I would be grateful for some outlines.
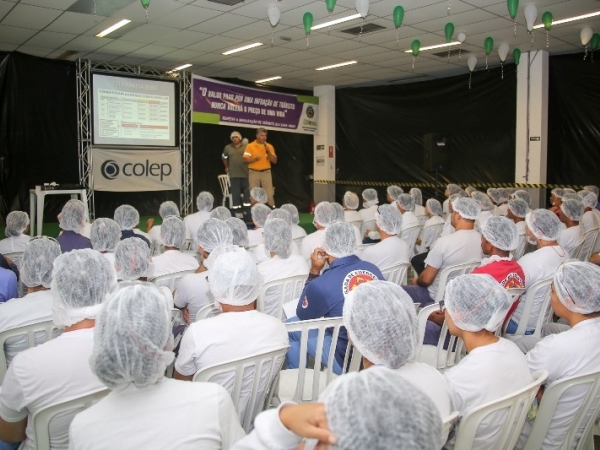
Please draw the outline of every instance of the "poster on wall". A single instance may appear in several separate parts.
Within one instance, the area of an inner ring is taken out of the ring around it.
[[[318,97],[312,96],[301,96],[279,93],[244,87],[200,77],[194,75],[192,92],[193,104],[193,122],[235,126],[260,127],[276,130],[309,134],[317,134],[317,127],[319,103]]]

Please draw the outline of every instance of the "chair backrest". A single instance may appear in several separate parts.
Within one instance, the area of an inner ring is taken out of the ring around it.
[[[186,275],[189,274],[195,273],[196,269],[189,269],[191,270],[186,270],[172,273],[159,276],[154,278],[149,281],[160,287],[160,286],[164,286],[168,288],[173,292],[176,288],[179,280]]]
[[[552,278],[537,282],[528,288],[526,292],[525,296],[521,298],[521,303],[523,304],[523,308],[517,329],[512,336],[520,337],[525,335],[530,317],[533,311],[535,298],[538,292],[544,289],[547,291],[542,302],[538,307],[540,307],[540,313],[534,331],[532,335],[540,338],[543,325],[549,322],[551,318],[551,298],[550,285],[552,282]],[[506,336],[510,338],[511,334]]]
[[[216,315],[220,314],[220,311],[218,307],[213,303],[210,304],[205,306],[200,309],[196,314],[195,320],[196,322],[207,318],[216,316]]]
[[[360,231],[362,226],[362,220],[358,220],[349,222],[347,222],[351,225],[355,227]]]
[[[374,230],[375,228],[375,219],[371,219],[373,220],[363,221],[360,229],[361,233],[361,236],[365,236],[364,235],[367,230]]]
[[[272,281],[262,285],[259,292],[257,300],[257,310],[275,317],[281,321],[283,317],[283,310],[282,305],[288,301],[299,298],[306,283],[307,275],[297,275],[294,276]]]
[[[524,448],[524,450],[537,450],[544,447],[544,440],[548,431],[552,425],[552,420],[564,394],[570,390],[578,387],[588,390],[582,395],[578,410],[573,417],[567,434],[559,450],[584,450],[587,436],[592,430],[596,419],[600,411],[600,402],[598,398],[600,387],[600,371],[598,371],[565,378],[557,381],[546,387],[537,414],[536,418]]]
[[[218,175],[218,179],[221,189],[223,197],[222,206],[225,206],[227,199],[229,202],[229,208],[232,209],[232,197],[230,191],[230,180],[229,175],[225,174],[223,175]]]
[[[431,248],[435,242],[440,236],[443,230],[444,224],[444,223],[435,224],[427,226],[423,229],[422,238],[422,242],[426,242],[430,243],[428,248]]]
[[[442,442],[445,443],[448,437],[450,432],[456,423],[457,423],[459,415],[459,411],[454,411],[444,418],[443,419],[443,438]]]
[[[154,242],[151,245],[151,254],[152,256],[156,256],[160,255],[164,253],[164,244],[161,244]]]
[[[511,252],[513,256],[513,259],[516,260],[520,259],[524,254],[528,243],[525,234],[523,234],[518,236],[518,241],[516,249]]]
[[[467,449],[472,448],[481,423],[485,421],[487,417],[497,412],[504,412],[506,418],[502,423],[495,442],[486,442],[486,448],[492,449],[505,450],[513,449],[520,435],[532,402],[541,385],[546,379],[549,371],[541,370],[532,374],[534,381],[527,386],[511,394],[479,406],[466,413],[462,418],[457,430],[455,445],[455,449]]]
[[[26,337],[26,348],[34,347],[56,337],[62,333],[62,329],[58,328],[51,320],[18,327],[0,332],[0,386],[7,371],[7,362],[5,352],[4,350],[6,341],[13,337]]]
[[[416,240],[421,230],[421,225],[417,225],[404,229],[401,233],[401,237],[407,244],[412,255],[414,255],[415,247]]]
[[[294,238],[293,241],[298,247],[298,249],[301,249],[302,243],[304,239],[305,236],[301,236],[301,237]]]
[[[480,265],[480,261],[472,261],[464,263],[450,266],[443,269],[438,273],[439,281],[437,292],[434,300],[438,302],[443,299],[446,285],[452,279],[458,276],[471,273],[474,269]]]
[[[588,262],[590,258],[594,248],[600,229],[597,227],[584,232],[582,240],[577,246],[578,252],[571,257],[577,259],[583,262]]]
[[[197,371],[192,381],[203,382],[210,382],[220,375],[234,374],[234,379],[231,394],[233,402],[240,417],[240,421],[246,433],[250,432],[255,417],[265,408],[268,398],[273,393],[273,385],[282,366],[289,345],[277,348],[206,367]],[[252,379],[247,378],[249,372],[253,372]]]
[[[36,450],[50,450],[50,424],[53,418],[61,415],[61,423],[68,427],[64,416],[70,416],[67,423],[70,423],[76,414],[90,407],[107,395],[111,390],[104,388],[103,389],[81,396],[62,401],[45,407],[35,412],[32,417],[34,434],[33,439]]]
[[[416,216],[419,221],[419,225],[422,227],[428,219],[428,216],[426,215],[416,215]]]
[[[400,263],[388,268],[381,271],[383,275],[385,280],[395,283],[401,286],[407,284],[407,273],[410,263]]]

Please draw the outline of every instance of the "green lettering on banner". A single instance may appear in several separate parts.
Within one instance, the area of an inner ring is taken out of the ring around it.
[[[193,112],[192,117],[192,122],[194,123],[198,123],[219,124],[220,122],[220,115],[211,113]]]
[[[315,96],[307,96],[300,95],[296,96],[297,101],[304,103],[314,104],[318,105],[319,103],[319,97]]]

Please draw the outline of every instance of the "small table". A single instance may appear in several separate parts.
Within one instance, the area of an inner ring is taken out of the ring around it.
[[[76,199],[79,196],[85,207],[86,215],[88,215],[88,209],[86,189],[53,190],[42,190],[40,186],[36,186],[35,189],[30,189],[30,236],[34,236],[34,223],[35,225],[35,231],[37,236],[42,236],[43,217],[45,196],[50,195],[70,195],[72,199]]]

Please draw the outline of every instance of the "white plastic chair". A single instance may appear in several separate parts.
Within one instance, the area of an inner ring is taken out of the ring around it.
[[[360,227],[361,236],[364,236],[366,231],[369,230],[375,230],[375,219],[371,219],[373,220],[370,220],[362,222],[361,229]]]
[[[347,222],[351,225],[355,227],[360,231],[362,228],[362,220],[357,220],[355,221]]]
[[[439,272],[437,276],[440,277],[438,287],[435,298],[435,302],[439,302],[444,298],[445,288],[448,282],[449,281],[457,276],[471,273],[474,269],[480,265],[480,261],[473,261],[464,263],[446,267]]]
[[[411,256],[414,256],[415,250],[415,244],[421,230],[422,229],[420,225],[415,225],[417,226],[410,227],[402,231],[400,236],[407,244],[411,253]]]
[[[506,334],[505,337],[513,341],[520,339],[526,332],[529,319],[532,314],[534,306],[534,301],[537,294],[540,290],[547,290],[542,301],[538,306],[539,313],[534,332],[530,335],[536,337],[541,337],[541,331],[543,326],[551,320],[552,315],[550,286],[552,282],[551,278],[534,284],[527,290],[525,296],[520,301],[524,305],[517,329],[514,334]]]
[[[218,179],[221,189],[223,197],[222,206],[226,206],[227,199],[229,203],[229,209],[231,209],[233,205],[232,198],[230,191],[231,184],[230,183],[230,179],[228,173],[223,175],[218,175]]]
[[[592,254],[596,240],[598,236],[600,229],[599,227],[588,230],[584,233],[582,240],[580,244],[578,244],[578,252],[570,256],[583,262],[588,262]]]
[[[13,337],[26,337],[26,348],[34,347],[41,344],[62,334],[62,329],[58,328],[51,320],[23,326],[7,330],[0,332],[0,386],[7,371],[7,362],[4,350],[6,341]]]
[[[442,435],[443,437],[442,442],[445,444],[452,429],[458,421],[459,411],[453,411],[451,414],[443,419],[443,428]]]
[[[282,321],[284,315],[282,305],[287,302],[300,297],[308,275],[298,275],[268,282],[262,285],[257,298],[257,303],[256,310],[275,317]],[[269,299],[270,304],[265,303],[265,297],[276,297],[273,299]]]
[[[432,247],[435,242],[440,236],[443,230],[444,224],[440,223],[438,224],[434,224],[428,226],[423,229],[421,241],[424,242],[431,242],[428,248],[432,248]]]
[[[160,287],[160,286],[164,286],[168,288],[172,293],[177,287],[178,283],[181,278],[188,274],[195,273],[196,269],[191,269],[189,270],[181,271],[163,275],[150,279],[149,281]]]
[[[401,286],[407,284],[407,273],[411,263],[400,263],[393,266],[383,270],[381,270],[385,280],[392,282]]]
[[[88,408],[96,403],[108,394],[111,390],[103,388],[103,389],[81,396],[62,401],[45,407],[34,413],[31,419],[33,423],[33,438],[35,450],[50,450],[50,423],[55,417],[60,416],[61,424],[67,429],[76,414]],[[67,420],[65,416],[69,417]]]
[[[213,317],[221,313],[218,307],[213,303],[210,304],[203,307],[196,313],[196,317],[195,320],[196,322],[208,318]]]
[[[420,227],[423,227],[425,223],[428,219],[428,216],[426,215],[416,215],[417,218],[419,222]]]
[[[557,381],[546,387],[532,428],[523,450],[537,450],[544,447],[544,440],[548,431],[552,425],[552,420],[564,394],[571,389],[586,387],[587,391],[581,400],[580,406],[574,416],[567,435],[559,450],[574,450],[593,449],[593,429],[594,423],[600,412],[599,392],[600,388],[600,371],[565,378]]]
[[[303,242],[305,236],[301,236],[293,239],[293,242],[297,245],[298,249],[301,249],[302,244],[302,240]]]
[[[255,418],[270,402],[270,397],[273,392],[273,387],[284,360],[289,345],[277,348],[221,363],[216,364],[200,369],[193,377],[194,382],[220,382],[214,378],[225,375],[233,375],[233,386],[223,385],[229,391],[237,411],[240,416],[240,421],[246,433],[250,433]],[[244,381],[244,377],[250,370],[253,374],[252,378]]]
[[[527,241],[526,236],[527,235],[523,234],[518,236],[518,243],[516,249],[511,252],[514,260],[517,260],[521,258],[525,253],[525,251],[527,247]]]

